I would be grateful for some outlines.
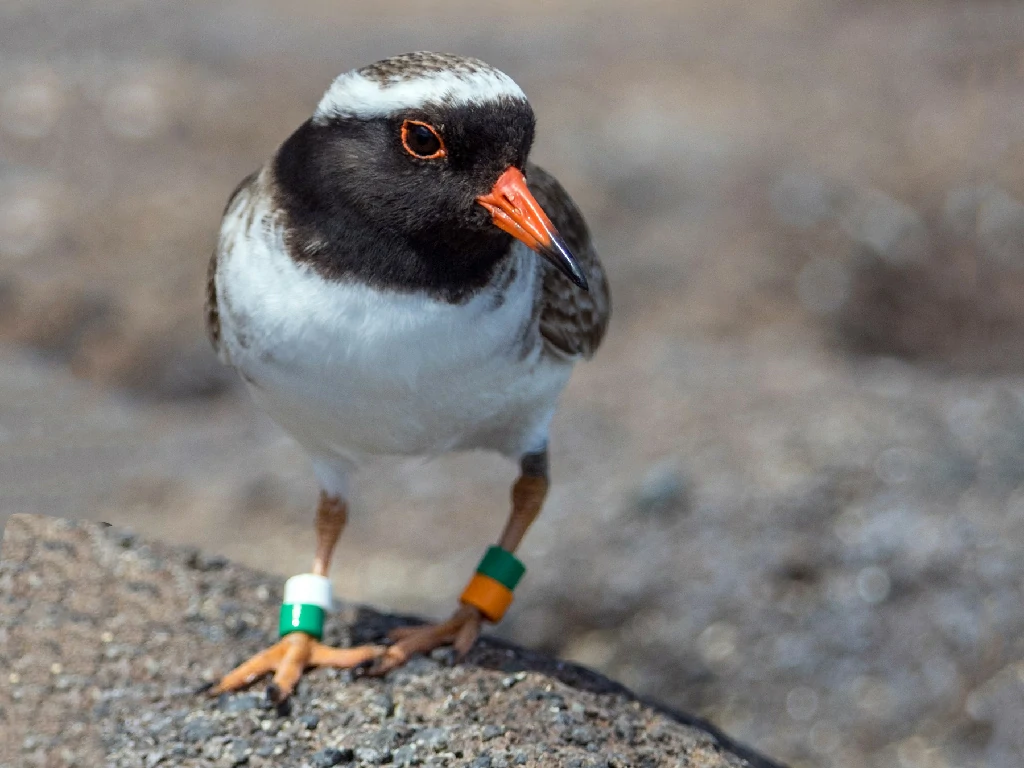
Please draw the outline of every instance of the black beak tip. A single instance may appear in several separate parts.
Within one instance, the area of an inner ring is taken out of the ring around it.
[[[576,285],[583,290],[589,292],[589,284],[586,277],[575,258],[561,238],[556,236],[552,238],[552,247],[544,249],[543,255],[547,258]]]
[[[589,292],[589,284],[585,276],[578,268],[575,273],[571,275],[572,281],[580,288],[586,292]]]

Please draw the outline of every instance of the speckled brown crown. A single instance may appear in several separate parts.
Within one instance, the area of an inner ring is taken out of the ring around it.
[[[488,72],[499,72],[494,67],[478,59],[454,54],[419,51],[393,56],[358,69],[358,74],[382,85],[425,77],[444,72],[469,75]]]

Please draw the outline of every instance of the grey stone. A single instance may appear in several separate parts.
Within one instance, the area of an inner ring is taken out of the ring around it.
[[[219,708],[226,713],[238,713],[261,708],[262,699],[252,694],[223,694],[218,701]]]
[[[352,762],[354,758],[353,750],[329,747],[319,751],[312,755],[311,761],[314,768],[332,768],[335,766]]]
[[[394,701],[390,694],[384,693],[372,698],[367,706],[367,710],[372,714],[381,719],[389,717],[394,713],[395,705]]]
[[[389,751],[405,741],[406,733],[406,729],[392,726],[379,729],[362,740],[361,744],[370,747],[385,751]]]
[[[449,735],[447,729],[443,728],[428,728],[420,731],[414,738],[414,743],[422,743],[428,748],[438,752],[443,751],[449,745]]]
[[[503,726],[495,725],[487,725],[482,728],[481,737],[483,741],[488,741],[498,737],[505,733],[505,729]]]
[[[590,726],[582,725],[571,729],[568,736],[568,741],[584,747],[590,743],[595,741],[597,734],[596,730]]]
[[[255,749],[255,754],[261,757],[268,757],[274,754],[275,749],[278,745],[278,741],[272,740],[262,744]],[[314,759],[317,755],[313,755]]]
[[[249,754],[252,752],[250,743],[244,739],[233,739],[223,753],[222,758],[226,758],[227,762],[233,766],[248,764]]]
[[[389,761],[392,757],[390,749],[362,746],[354,750],[355,757],[359,762],[371,765],[378,765]]]
[[[200,717],[186,724],[182,730],[182,738],[187,742],[204,742],[215,736],[219,730],[216,724],[212,721],[204,717]]]
[[[392,755],[392,761],[395,766],[411,766],[420,764],[422,762],[419,756],[416,744],[406,744],[396,749]]]

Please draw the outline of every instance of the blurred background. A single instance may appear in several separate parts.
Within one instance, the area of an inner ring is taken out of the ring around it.
[[[499,633],[598,668],[638,690],[713,721],[732,736],[792,765],[856,768],[1019,768],[1024,757],[1024,5],[1019,2],[816,0],[513,3],[212,0],[199,4],[127,0],[5,0],[0,15],[0,511],[89,516],[287,575],[309,568],[316,486],[299,450],[253,408],[236,380],[213,358],[201,325],[205,271],[226,196],[306,117],[336,74],[401,51],[433,49],[479,56],[520,82],[540,116],[534,159],[558,175],[585,211],[612,281],[615,309],[610,333],[596,361],[578,368],[553,428],[554,491],[522,551],[530,573]],[[513,467],[492,456],[468,455],[428,462],[379,462],[359,476],[352,520],[333,571],[338,594],[395,609],[442,617],[505,518]]]

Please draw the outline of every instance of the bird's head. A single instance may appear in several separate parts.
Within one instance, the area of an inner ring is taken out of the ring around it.
[[[324,94],[312,118],[289,139],[279,151],[275,169],[280,181],[297,191],[304,205],[326,212],[344,208],[346,215],[356,215],[388,237],[400,237],[413,245],[458,258],[506,251],[513,236],[554,264],[580,287],[586,287],[586,278],[551,221],[527,187],[524,170],[534,136],[535,116],[524,94],[510,77],[479,60],[451,55],[419,52],[393,57],[339,76]]]

